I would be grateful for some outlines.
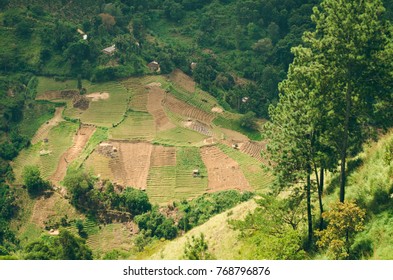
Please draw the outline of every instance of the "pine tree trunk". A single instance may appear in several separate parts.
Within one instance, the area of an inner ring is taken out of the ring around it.
[[[323,213],[323,203],[322,198],[324,179],[324,169],[322,168],[320,168],[320,176],[318,176],[318,172],[315,162],[314,164],[314,169],[316,178],[318,193],[318,197],[320,212],[320,218],[319,216],[320,222],[319,229],[322,230],[323,228],[323,224],[324,224],[322,215]]]
[[[324,183],[324,169],[322,168],[321,167],[320,172],[318,188],[318,196],[320,212],[320,222],[319,229],[322,230],[323,230],[323,225],[324,223],[322,215],[324,211],[323,208],[323,203],[322,198]],[[318,181],[318,178],[317,179]]]
[[[311,186],[310,171],[307,177],[306,193],[307,199],[307,209],[308,227],[308,242],[309,248],[311,248],[313,240],[313,232],[312,221],[311,202]]]
[[[351,90],[349,82],[347,85],[346,96],[346,108],[345,115],[344,132],[342,144],[341,155],[340,177],[340,202],[344,203],[345,197],[346,174],[346,161],[348,145],[349,131],[349,127],[351,108]]]

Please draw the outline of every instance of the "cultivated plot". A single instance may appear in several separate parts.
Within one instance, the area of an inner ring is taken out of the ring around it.
[[[110,139],[119,140],[151,140],[155,138],[156,132],[155,123],[153,117],[149,113],[141,112],[128,112],[127,116],[123,122],[117,126],[110,129]]]
[[[60,158],[67,149],[73,145],[73,138],[78,128],[78,124],[67,122],[60,122],[59,124],[51,129],[48,134],[47,141],[42,141],[35,144],[26,149],[22,150],[12,164],[15,173],[16,183],[18,184],[22,184],[22,171],[26,165],[37,165],[41,172],[42,178],[49,179],[56,169]]]
[[[62,117],[62,113],[64,109],[64,107],[57,107],[55,111],[54,117],[42,125],[37,131],[33,137],[31,141],[31,144],[35,144],[48,138],[49,131],[54,127],[58,125],[61,121],[65,121]]]
[[[162,105],[162,103],[165,97],[165,91],[157,86],[152,86],[154,87],[151,87],[148,93],[148,98],[147,109],[148,111],[153,117],[156,125],[157,131],[162,131],[177,127],[170,121],[170,120],[166,114]]]
[[[56,186],[64,179],[67,169],[68,165],[72,163],[82,152],[85,146],[95,131],[95,127],[93,126],[82,125],[78,130],[76,134],[73,139],[73,145],[65,152],[61,156],[58,162],[56,171],[51,175],[50,179]]]
[[[208,147],[201,147],[201,153],[202,159],[207,168],[208,178],[208,190],[211,192],[225,190],[229,189],[246,190],[252,190],[251,186],[246,179],[238,163],[221,151],[218,147],[214,146]]]
[[[96,84],[91,86],[88,93],[98,95],[105,96],[105,99],[101,98],[91,98],[87,109],[83,110],[69,106],[68,106],[63,115],[73,119],[79,119],[82,123],[105,127],[110,127],[121,122],[125,115],[128,108],[128,104],[130,97],[130,95],[127,90],[119,82],[107,82],[109,83]]]
[[[233,159],[238,163],[246,178],[250,184],[253,190],[263,192],[269,189],[270,185],[273,180],[273,176],[263,168],[263,164],[259,160],[241,152],[241,151],[234,149],[223,144],[219,144],[218,147],[227,155]]]

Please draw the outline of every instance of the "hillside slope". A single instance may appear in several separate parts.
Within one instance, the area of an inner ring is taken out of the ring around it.
[[[239,239],[239,232],[232,229],[227,220],[237,220],[242,219],[246,216],[248,212],[252,212],[257,206],[256,202],[252,199],[239,205],[212,218],[202,225],[191,230],[184,235],[172,241],[166,242],[163,246],[159,246],[156,252],[149,257],[149,259],[164,260],[168,260],[183,259],[184,249],[187,240],[191,240],[191,236],[199,237],[202,232],[208,245],[208,250],[218,259],[226,260],[235,259],[241,259],[244,252],[240,251],[241,242]]]

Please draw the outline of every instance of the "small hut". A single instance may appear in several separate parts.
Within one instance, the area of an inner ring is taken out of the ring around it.
[[[149,67],[150,71],[155,72],[159,72],[160,70],[160,66],[158,62],[157,61],[154,61],[150,62],[147,66]]]
[[[193,172],[193,177],[199,177],[200,175],[200,171],[198,169],[194,169]]]
[[[108,55],[113,55],[116,50],[116,49],[115,45],[113,45],[109,47],[102,50],[102,52]]]

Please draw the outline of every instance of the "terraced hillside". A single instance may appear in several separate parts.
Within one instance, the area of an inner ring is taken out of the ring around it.
[[[270,178],[261,167],[263,160],[259,152],[265,147],[263,143],[250,141],[247,136],[235,131],[214,125],[213,121],[215,117],[226,113],[220,108],[212,97],[197,88],[191,78],[177,70],[168,76],[148,76],[98,84],[85,82],[87,93],[82,97],[76,89],[76,81],[59,82],[46,78],[39,78],[38,99],[67,103],[66,109],[58,108],[53,119],[40,128],[33,140],[33,145],[16,159],[14,163],[18,182],[25,162],[39,165],[45,178],[51,179],[56,185],[60,185],[68,166],[78,158],[78,164],[102,178],[107,178],[121,185],[145,189],[154,202],[163,203],[173,200],[189,198],[203,193],[229,189],[248,190],[263,190],[270,182]],[[93,147],[89,141],[96,129],[109,132],[102,134]],[[75,96],[88,100],[87,108],[75,107]],[[200,171],[197,177],[192,174],[194,170]],[[238,145],[236,150],[231,147],[234,143]],[[79,122],[79,125],[70,122]]]

